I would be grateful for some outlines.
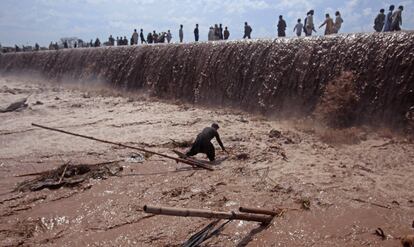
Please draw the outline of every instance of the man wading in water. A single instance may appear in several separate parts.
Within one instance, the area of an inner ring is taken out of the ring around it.
[[[206,154],[210,161],[214,161],[215,159],[215,149],[212,143],[211,144],[211,140],[215,137],[217,141],[224,152],[228,153],[225,149],[219,135],[217,131],[219,128],[218,124],[214,123],[211,127],[207,127],[203,129],[203,131],[199,134],[198,134],[196,139],[192,145],[191,149],[186,153],[186,156],[190,157],[195,155],[199,153],[203,153]]]

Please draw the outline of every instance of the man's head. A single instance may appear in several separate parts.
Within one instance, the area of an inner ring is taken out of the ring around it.
[[[211,127],[217,130],[219,129],[219,125],[217,123],[213,123]]]
[[[396,8],[395,7],[394,5],[390,5],[389,10],[392,11]]]
[[[135,30],[134,28],[134,32],[137,32],[136,28]]]
[[[246,21],[245,23],[246,27],[248,24]]]
[[[280,14],[279,19],[282,20],[283,18],[282,14],[281,16]]]
[[[330,17],[329,14],[326,14],[325,17],[328,18]]]
[[[199,24],[196,24],[196,27],[199,27]]]
[[[143,29],[140,29],[141,32],[143,32]]]
[[[336,11],[335,15],[338,16],[340,16],[340,12],[338,11]]]
[[[300,23],[301,21],[301,19],[298,19],[297,22]]]
[[[384,13],[385,11],[386,10],[382,9],[381,8],[380,13]]]
[[[402,12],[403,8],[404,10],[403,6],[399,6],[399,8]]]
[[[183,25],[181,23],[180,28],[183,28]]]
[[[310,10],[309,13],[310,15],[314,15],[314,10]]]

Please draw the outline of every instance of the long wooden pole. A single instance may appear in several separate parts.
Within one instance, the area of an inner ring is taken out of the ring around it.
[[[258,214],[274,216],[279,215],[280,211],[279,212],[275,210],[269,210],[256,208],[240,207],[239,210],[240,212],[249,213]]]
[[[178,216],[185,217],[197,217],[206,218],[229,219],[260,222],[265,224],[269,224],[273,217],[260,215],[247,214],[231,212],[221,212],[206,210],[192,209],[188,209],[165,207],[156,207],[145,205],[143,209],[146,213],[156,214],[161,215]]]
[[[174,160],[188,165],[195,166],[208,170],[213,171],[215,170],[211,167],[200,162],[196,162],[180,158],[174,157],[167,155],[148,150],[141,148],[127,145],[106,140],[100,139],[93,137],[75,133],[58,129],[40,125],[38,124],[32,123],[32,127],[33,126],[45,129],[70,135],[88,139],[93,140],[99,142],[115,145],[126,148],[132,149],[151,154]]]

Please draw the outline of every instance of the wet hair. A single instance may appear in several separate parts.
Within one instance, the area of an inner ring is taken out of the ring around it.
[[[340,15],[340,12],[338,11],[337,10],[335,14],[336,16]]]
[[[300,17],[297,21],[297,22],[301,22],[301,21]]]
[[[210,126],[213,128],[217,130],[219,129],[219,125],[216,123],[214,123]]]
[[[380,13],[384,13],[385,11],[386,10],[382,9],[381,8]]]
[[[395,6],[394,5],[390,5],[389,10],[391,11],[395,9]]]

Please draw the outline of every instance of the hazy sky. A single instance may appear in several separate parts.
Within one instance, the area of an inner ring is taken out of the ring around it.
[[[3,46],[18,44],[28,45],[37,42],[42,45],[48,45],[50,41],[56,41],[63,37],[78,37],[88,41],[97,37],[102,41],[106,41],[109,35],[130,37],[134,28],[138,29],[143,28],[145,33],[155,30],[159,32],[170,29],[173,35],[173,41],[177,41],[179,24],[183,24],[185,32],[184,41],[193,41],[193,31],[195,23],[200,23],[200,40],[206,40],[209,26],[216,23],[222,23],[229,28],[231,34],[230,39],[241,39],[243,30],[243,24],[246,20],[252,25],[254,38],[274,38],[277,33],[276,27],[278,16],[283,14],[287,23],[287,35],[291,37],[297,18],[304,18],[306,13],[309,9],[315,9],[315,21],[317,25],[323,21],[325,13],[330,13],[332,17],[337,9],[341,11],[344,21],[342,32],[371,32],[374,19],[381,7],[387,9],[391,2],[387,0],[0,0],[0,42]],[[392,4],[405,6],[403,14],[403,30],[414,30],[414,0],[401,0]],[[323,34],[322,28],[318,33]]]

